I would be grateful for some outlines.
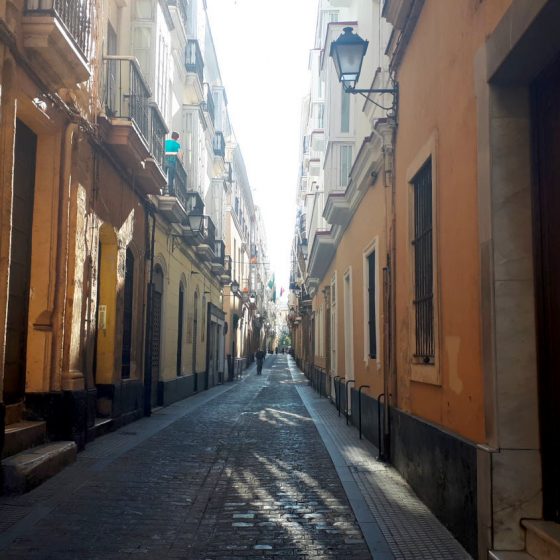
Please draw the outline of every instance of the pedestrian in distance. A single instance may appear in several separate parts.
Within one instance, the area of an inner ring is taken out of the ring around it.
[[[265,352],[261,349],[259,349],[256,353],[255,358],[256,356],[257,368],[257,375],[261,375],[262,374],[262,370],[263,364],[265,357]]]

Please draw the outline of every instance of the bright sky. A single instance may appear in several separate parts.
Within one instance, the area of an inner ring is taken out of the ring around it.
[[[317,0],[207,0],[208,13],[223,82],[227,93],[229,114],[243,154],[255,202],[263,211],[271,269],[276,274],[277,293],[283,287],[288,290],[290,262],[290,248],[293,237],[299,156],[301,102],[309,88],[308,60],[309,50],[313,47]]]

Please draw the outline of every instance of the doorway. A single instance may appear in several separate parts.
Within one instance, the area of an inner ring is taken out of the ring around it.
[[[37,136],[24,124],[17,119],[14,160],[13,201],[11,241],[11,255],[9,275],[9,288],[6,336],[6,349],[4,369],[4,400],[6,404],[13,404],[22,401],[25,393],[25,383],[29,294],[31,266],[32,231],[35,183],[35,171],[37,144]]]
[[[161,336],[162,308],[163,290],[164,278],[162,268],[158,265],[154,268],[153,281],[152,308],[152,366],[151,389],[151,399],[152,407],[158,405],[158,385],[160,377],[161,359]]]
[[[198,378],[196,368],[197,370],[197,351],[198,329],[198,291],[195,291],[193,301],[193,335],[192,342],[193,346],[192,351],[192,370],[194,377],[194,391],[196,392],[198,389]]]
[[[543,485],[543,512],[546,519],[560,522],[560,438],[557,433],[560,422],[560,371],[556,351],[560,344],[560,219],[560,136],[560,57],[540,75],[533,88],[536,178],[534,198],[535,243],[536,263],[535,277],[537,305],[538,360],[539,382],[539,406]]]

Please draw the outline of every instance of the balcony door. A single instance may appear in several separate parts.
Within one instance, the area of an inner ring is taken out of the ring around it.
[[[534,212],[536,241],[535,246],[537,258],[535,276],[537,300],[540,428],[543,481],[543,505],[545,518],[560,523],[560,438],[558,430],[560,423],[560,368],[557,352],[560,342],[560,221],[558,217],[560,213],[560,58],[546,70],[535,84],[533,93],[536,148],[535,152],[537,175]]]
[[[25,392],[25,382],[29,292],[31,265],[31,248],[35,182],[35,170],[37,138],[31,129],[18,120],[16,126],[16,133],[14,162],[11,255],[9,275],[8,313],[6,335],[6,349],[4,369],[4,399],[6,404],[12,404],[22,400]]]

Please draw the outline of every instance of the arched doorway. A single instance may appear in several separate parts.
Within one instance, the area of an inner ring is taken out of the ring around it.
[[[199,297],[197,288],[194,293],[193,300],[193,333],[192,345],[193,343],[192,352],[192,370],[194,377],[194,391],[198,390],[197,362],[197,352],[198,330],[198,301]]]
[[[154,269],[153,278],[152,311],[152,338],[151,342],[152,348],[152,367],[151,390],[151,402],[153,407],[158,404],[158,385],[160,377],[161,357],[161,337],[162,309],[164,278],[163,270],[160,265],[156,265]]]
[[[182,357],[183,335],[184,306],[184,287],[182,281],[179,286],[178,309],[178,324],[177,347],[176,376],[181,376],[182,372]]]
[[[126,255],[124,293],[123,328],[122,348],[121,371],[121,376],[124,380],[130,378],[131,368],[132,333],[133,321],[134,278],[134,271],[135,261],[134,256],[130,248],[127,248]]]

